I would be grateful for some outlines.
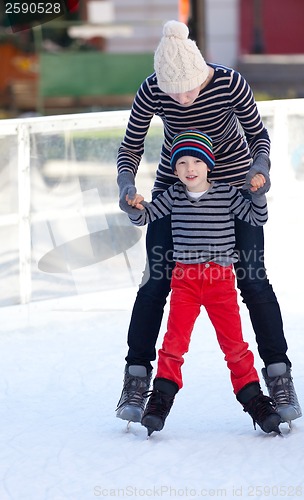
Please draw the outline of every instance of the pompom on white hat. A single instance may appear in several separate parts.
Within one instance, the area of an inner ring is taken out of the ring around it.
[[[207,79],[209,72],[209,68],[204,59],[195,42],[188,38],[189,34],[189,28],[183,23],[173,20],[168,22],[164,25],[163,32],[163,36],[155,52],[154,59],[154,67],[156,74],[159,88],[164,92],[168,94],[182,93],[190,91],[198,87]]]

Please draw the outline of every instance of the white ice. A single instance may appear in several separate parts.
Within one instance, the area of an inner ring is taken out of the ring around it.
[[[1,308],[0,351],[0,434],[1,500],[88,500],[96,498],[228,498],[296,499],[304,497],[304,438],[304,418],[296,420],[290,432],[286,424],[282,425],[283,437],[264,434],[258,427],[255,431],[250,417],[244,413],[233,395],[228,372],[216,341],[213,329],[204,311],[196,323],[189,352],[184,364],[184,387],[179,394],[164,429],[147,440],[146,429],[139,424],[131,424],[127,432],[126,423],[115,417],[115,407],[120,395],[126,351],[126,333],[136,289],[126,288]],[[303,263],[303,207],[302,184],[290,184],[286,178],[286,186],[275,196],[269,196],[270,219],[266,227],[266,260],[269,276],[280,302],[298,396],[304,408]],[[262,367],[245,305],[240,303],[244,334],[255,354],[256,366],[259,371]],[[160,342],[166,326],[165,316],[160,337]]]

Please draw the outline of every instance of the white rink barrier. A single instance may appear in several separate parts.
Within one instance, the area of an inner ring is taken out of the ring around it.
[[[126,215],[119,210],[116,180],[116,156],[128,119],[129,111],[115,111],[82,114],[15,119],[0,121],[0,233],[1,237],[0,258],[0,273],[1,277],[0,306],[54,298],[134,286],[140,282],[145,262],[144,229],[135,228],[130,223]],[[304,99],[260,102],[258,106],[269,132],[272,142],[271,156],[272,188],[269,196],[274,197],[283,193],[287,182],[299,186],[304,178]],[[149,199],[159,155],[162,138],[162,123],[155,117],[148,135],[144,155],[137,178],[138,190]]]

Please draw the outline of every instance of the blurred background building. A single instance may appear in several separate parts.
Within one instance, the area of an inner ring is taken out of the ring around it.
[[[14,117],[27,113],[40,115],[128,108],[141,81],[153,71],[153,54],[161,36],[163,23],[170,19],[180,19],[188,24],[191,37],[196,40],[207,61],[216,62],[239,69],[252,86],[257,99],[290,98],[304,97],[304,0],[289,0],[288,5],[282,0],[64,0],[67,14],[31,28],[13,32],[2,2],[0,8],[0,55],[2,67],[0,77],[0,107],[3,117]]]

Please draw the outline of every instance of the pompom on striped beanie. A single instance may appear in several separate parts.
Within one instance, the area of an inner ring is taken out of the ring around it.
[[[213,152],[212,139],[208,135],[203,133],[198,130],[186,130],[176,135],[173,140],[171,151],[171,166],[174,173],[176,164],[178,159],[184,156],[191,156],[199,158],[207,164],[208,168],[212,171],[215,165],[215,158]]]

